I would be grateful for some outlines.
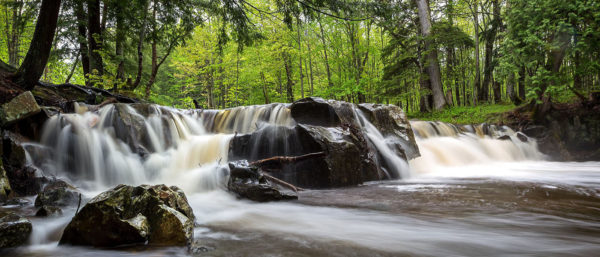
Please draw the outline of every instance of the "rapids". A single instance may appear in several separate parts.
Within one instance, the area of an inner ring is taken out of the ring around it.
[[[141,246],[105,250],[81,247],[58,246],[57,241],[76,210],[68,208],[63,216],[52,218],[32,218],[33,230],[29,245],[11,250],[9,254],[41,256],[188,255],[231,256],[475,256],[489,255],[590,256],[600,253],[600,162],[566,163],[551,162],[539,152],[533,139],[522,140],[511,128],[491,126],[458,126],[436,122],[411,121],[421,156],[407,163],[389,148],[386,139],[358,110],[354,110],[357,120],[392,172],[400,175],[401,179],[369,182],[360,186],[336,189],[303,191],[296,202],[258,203],[239,200],[222,190],[228,175],[225,166],[228,160],[229,142],[237,133],[249,133],[264,128],[295,125],[287,105],[273,104],[223,110],[191,111],[155,106],[141,111],[127,105],[107,105],[94,114],[81,105],[77,114],[63,114],[52,118],[46,123],[40,144],[26,145],[29,161],[42,172],[66,179],[83,189],[86,200],[117,184],[165,183],[179,186],[185,191],[196,216],[195,243],[190,252],[182,248],[149,248]],[[119,122],[142,121],[138,131],[125,131]],[[5,206],[30,216],[34,209]]]

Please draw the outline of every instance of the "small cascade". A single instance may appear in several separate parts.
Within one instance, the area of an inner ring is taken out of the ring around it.
[[[545,156],[538,151],[536,141],[519,132],[518,133],[506,126],[500,126],[484,124],[459,126],[441,122],[419,121],[412,121],[411,123],[421,155],[421,157],[414,159],[410,163],[413,170],[420,173],[434,170],[439,168],[483,163],[500,162],[508,162],[530,160],[543,160]]]
[[[293,126],[295,123],[290,114],[290,110],[286,104],[275,103],[267,105],[244,106],[223,110],[203,110],[200,115],[208,130],[215,133],[229,133],[227,134],[237,133],[244,134],[253,132],[268,125],[285,126]]]
[[[115,104],[106,106],[95,112],[86,111],[79,114],[63,114],[51,117],[45,125],[40,144],[26,146],[33,165],[41,169],[47,174],[65,176],[90,190],[100,190],[119,184],[165,183],[178,185],[192,192],[217,189],[224,183],[227,173],[221,171],[227,162],[229,142],[233,135],[207,133],[202,121],[196,113],[183,111],[154,105],[135,105]]]
[[[376,149],[380,156],[382,161],[377,160],[379,165],[386,172],[387,178],[408,178],[410,175],[410,169],[407,162],[398,155],[393,149],[393,142],[389,142],[375,126],[367,119],[362,111],[355,108],[354,112],[359,122],[369,139]]]

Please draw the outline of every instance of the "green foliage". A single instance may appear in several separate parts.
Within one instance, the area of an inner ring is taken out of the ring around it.
[[[407,113],[408,119],[413,119],[435,121],[440,121],[455,124],[478,124],[490,121],[498,117],[503,113],[511,110],[515,108],[515,105],[505,104],[500,104],[498,105],[491,105],[469,106],[454,107],[446,109],[442,111],[429,113],[423,113],[417,112]]]

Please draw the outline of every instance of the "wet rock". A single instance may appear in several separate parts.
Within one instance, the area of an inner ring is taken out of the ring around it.
[[[24,244],[27,240],[32,230],[32,226],[29,220],[11,212],[4,212],[0,211],[0,248],[15,247]]]
[[[532,125],[524,128],[522,131],[524,134],[530,137],[538,138],[543,137],[546,131],[546,129],[544,126]]]
[[[136,186],[120,185],[110,190],[104,192],[90,200],[75,216],[65,229],[59,244],[88,245],[99,247],[108,247],[129,244],[172,245],[190,245],[193,235],[194,215],[183,192],[177,187],[168,187],[164,185],[146,185]]]
[[[382,134],[390,142],[391,142],[397,146],[392,148],[397,150],[397,154],[405,155],[407,159],[413,159],[420,156],[419,150],[417,146],[411,125],[404,112],[400,107],[393,105],[369,104],[360,104],[359,107],[366,117]]]
[[[3,206],[23,206],[31,204],[31,203],[29,200],[21,198],[11,198],[7,200],[3,203]]]
[[[60,208],[53,206],[41,206],[35,214],[35,216],[41,217],[54,216],[58,216],[62,215],[62,211]]]
[[[16,195],[21,196],[34,195],[41,191],[42,187],[47,181],[36,169],[27,165],[26,153],[22,144],[26,139],[15,133],[5,130],[2,134],[2,153],[2,165],[6,172],[12,190]]]
[[[0,201],[4,201],[7,200],[12,190],[10,186],[10,183],[7,176],[6,172],[3,166],[1,158],[0,161]]]
[[[248,162],[244,160],[240,161],[232,162],[229,163],[230,175],[227,187],[229,191],[235,194],[239,198],[248,199],[253,201],[262,202],[289,200],[295,200],[298,198],[296,193],[282,188],[269,182],[262,174],[262,173],[258,168],[249,166]]]
[[[529,140],[529,138],[524,134],[520,132],[517,132],[516,135],[519,140],[523,142],[528,142]]]
[[[297,156],[311,153],[326,152],[326,157],[306,160],[299,162],[283,165],[282,170],[271,174],[276,177],[291,184],[305,188],[325,188],[356,185],[369,180],[382,179],[374,162],[365,161],[362,155],[367,153],[354,143],[360,140],[349,131],[336,127],[327,127],[307,125],[298,125],[291,128],[285,127],[267,127],[259,130],[249,135],[237,136],[230,142],[230,160],[238,160],[245,159],[251,161],[263,159],[275,156]],[[361,143],[366,144],[364,136]]]
[[[34,203],[36,207],[49,206],[57,207],[61,207],[73,205],[77,204],[79,200],[80,194],[77,189],[73,186],[61,180],[55,180],[48,183],[44,188],[37,196]]]
[[[339,116],[335,109],[331,103],[321,98],[309,97],[297,101],[292,104],[290,108],[292,116],[296,122],[303,124],[307,124],[311,125],[320,126],[332,127],[341,125],[341,121]]]
[[[509,140],[510,142],[511,138],[509,135],[503,135],[499,137],[496,139],[501,140]]]
[[[2,126],[6,126],[10,124],[26,118],[36,114],[40,112],[41,110],[34,97],[30,91],[27,91],[10,100],[8,103],[3,104],[0,108],[0,122]]]

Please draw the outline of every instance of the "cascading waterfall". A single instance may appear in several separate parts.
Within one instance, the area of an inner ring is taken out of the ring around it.
[[[433,171],[439,168],[504,161],[508,162],[530,160],[543,160],[545,156],[538,151],[536,141],[521,134],[517,133],[508,127],[483,124],[474,126],[470,125],[459,127],[455,125],[441,122],[413,121],[411,123],[421,155],[422,156],[409,162],[415,172],[420,173]]]

